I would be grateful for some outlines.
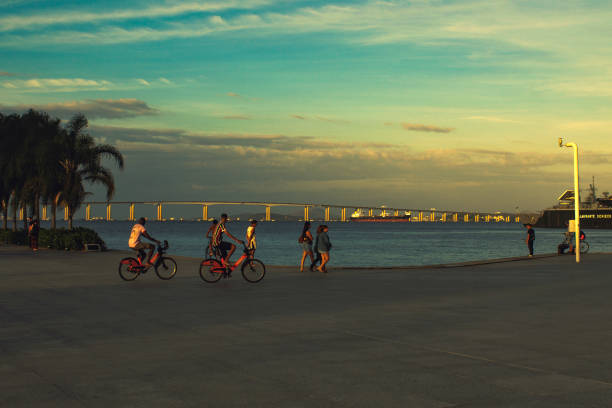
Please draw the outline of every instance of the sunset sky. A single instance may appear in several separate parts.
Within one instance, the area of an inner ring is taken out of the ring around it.
[[[572,151],[557,147],[556,137],[565,137],[580,144],[584,188],[594,174],[601,192],[612,190],[612,4],[608,1],[439,1],[292,1],[284,0],[162,1],[68,1],[0,0],[0,112],[22,112],[31,106],[65,119],[80,111],[90,119],[90,133],[102,142],[115,144],[126,155],[126,169],[116,173],[118,200],[237,200],[300,201],[405,207],[489,210],[538,210],[554,203],[556,197],[572,183]]]

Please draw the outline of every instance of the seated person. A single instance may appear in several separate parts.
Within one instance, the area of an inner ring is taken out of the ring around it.
[[[575,249],[574,240],[575,234],[573,234],[572,237],[569,247],[569,252],[573,254],[575,254]],[[586,239],[586,235],[583,230],[580,230],[579,236],[579,240],[582,241],[583,241]]]
[[[160,242],[148,234],[145,228],[146,218],[141,217],[133,227],[130,234],[129,243],[130,248],[139,252],[139,258],[141,253],[144,253],[145,248],[149,250],[147,261],[147,264],[152,264],[150,263],[154,250],[155,250],[155,246],[149,243],[145,243],[141,242],[140,238],[142,236],[160,245]]]

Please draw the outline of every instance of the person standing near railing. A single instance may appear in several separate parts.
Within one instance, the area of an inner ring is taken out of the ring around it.
[[[535,232],[531,224],[526,224],[527,231],[526,242],[527,245],[529,250],[529,257],[533,257],[534,251]]]

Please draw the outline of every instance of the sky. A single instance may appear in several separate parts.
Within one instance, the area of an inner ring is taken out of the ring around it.
[[[557,137],[578,143],[581,153],[581,182],[585,188],[594,175],[600,192],[612,191],[612,41],[612,4],[608,1],[471,1],[416,0],[412,1],[315,1],[264,0],[182,1],[167,0],[83,2],[73,1],[0,0],[0,112],[22,112],[32,107],[66,120],[79,111],[90,119],[89,133],[101,143],[115,144],[126,157],[125,170],[115,170],[118,200],[213,200],[306,202],[351,205],[493,211],[538,210],[554,204],[559,194],[572,186],[572,150],[558,148]],[[100,190],[93,187],[94,199],[105,199]]]

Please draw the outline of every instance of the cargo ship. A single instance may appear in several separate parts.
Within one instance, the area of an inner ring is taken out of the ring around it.
[[[368,215],[364,213],[362,209],[358,209],[351,214],[350,220],[354,222],[411,222],[411,215],[409,211],[405,211],[402,215],[395,215],[388,210],[384,209],[377,215]]]
[[[581,228],[590,229],[612,229],[612,197],[608,192],[604,192],[601,197],[596,197],[596,189],[594,179],[593,182],[589,187],[589,193],[586,199],[580,203],[580,224]],[[552,228],[566,228],[570,220],[574,220],[575,216],[574,209],[574,190],[566,190],[558,199],[558,204],[550,208],[543,210],[540,216],[533,225],[537,227]]]

